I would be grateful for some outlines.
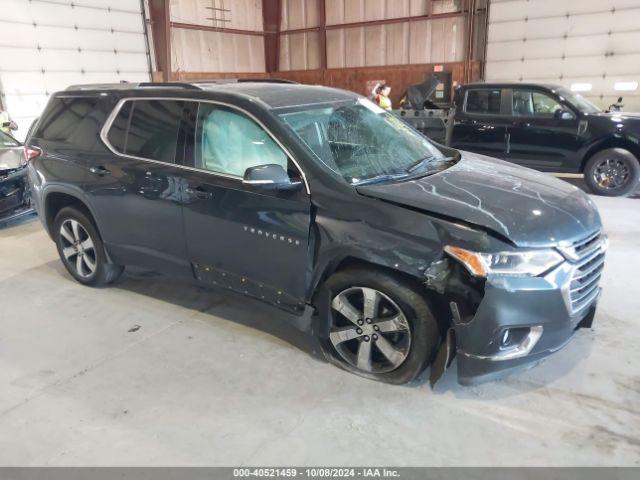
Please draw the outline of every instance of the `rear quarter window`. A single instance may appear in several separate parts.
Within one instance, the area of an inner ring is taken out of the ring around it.
[[[496,115],[500,114],[501,96],[501,89],[475,89],[473,90],[468,90],[466,94],[465,111],[468,113],[483,114]]]
[[[178,131],[185,104],[181,101],[165,100],[130,100],[123,103],[108,131],[107,138],[112,147],[118,152],[127,155],[169,163],[174,163],[178,135]]]
[[[72,144],[79,148],[90,149],[99,141],[99,133],[106,117],[105,111],[101,107],[99,97],[53,97],[39,122],[37,130],[33,136],[44,141],[68,144]]]

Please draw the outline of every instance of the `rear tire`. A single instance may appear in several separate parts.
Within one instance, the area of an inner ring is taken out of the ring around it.
[[[367,378],[394,384],[404,384],[416,378],[434,358],[440,338],[438,324],[426,300],[416,287],[403,279],[380,271],[362,268],[349,268],[335,274],[326,281],[316,302],[322,321],[326,321],[328,326],[328,338],[319,338],[331,361],[345,370]]]
[[[65,207],[56,215],[53,232],[55,241],[62,263],[75,280],[84,285],[95,287],[103,286],[113,282],[121,275],[124,267],[108,262],[101,238],[93,222],[81,211],[72,207]]]
[[[584,174],[585,182],[591,191],[596,194],[606,196],[624,196],[633,193],[639,185],[640,179],[640,164],[637,158],[629,151],[621,148],[613,148],[599,151],[590,158],[585,167]]]

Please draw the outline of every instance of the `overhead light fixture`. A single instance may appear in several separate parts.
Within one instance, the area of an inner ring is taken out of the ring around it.
[[[619,91],[634,91],[638,89],[638,82],[636,81],[632,81],[630,82],[615,82],[614,86],[614,90]]]
[[[591,91],[592,89],[592,84],[590,83],[574,83],[573,85],[572,83],[570,88],[572,91],[579,92]]]

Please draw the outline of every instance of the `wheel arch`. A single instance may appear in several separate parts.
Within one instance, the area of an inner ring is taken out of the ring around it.
[[[53,224],[58,213],[65,207],[75,207],[87,214],[100,234],[99,226],[95,215],[85,195],[81,190],[63,186],[50,186],[44,191],[43,198],[43,211],[44,223],[48,233],[53,239]]]
[[[310,297],[311,304],[318,310],[319,303],[327,300],[323,295],[327,293],[323,287],[326,280],[336,273],[349,269],[363,268],[382,272],[396,279],[411,288],[418,294],[427,301],[438,321],[444,327],[449,320],[445,297],[426,284],[426,278],[400,270],[390,263],[383,262],[353,254],[345,254],[326,263],[320,273],[316,275]],[[327,325],[316,322],[315,328],[320,331],[325,331]]]
[[[633,154],[639,162],[640,160],[640,145],[634,143],[630,140],[625,138],[615,136],[611,136],[596,143],[590,147],[583,156],[580,167],[580,173],[584,173],[584,171],[588,161],[597,153],[610,148],[621,148],[627,150]]]
[[[346,253],[327,261],[323,264],[316,274],[311,285],[310,297],[313,297],[324,282],[335,273],[350,268],[364,268],[382,271],[406,282],[412,283],[415,287],[420,287],[420,281],[419,277],[397,269],[387,262],[375,260],[351,253]]]

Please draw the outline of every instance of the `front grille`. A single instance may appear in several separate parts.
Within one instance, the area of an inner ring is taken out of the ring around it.
[[[572,313],[575,313],[581,310],[595,299],[599,292],[599,283],[604,267],[605,251],[605,239],[599,231],[581,240],[574,243],[569,250],[574,266],[569,287],[569,295]]]

